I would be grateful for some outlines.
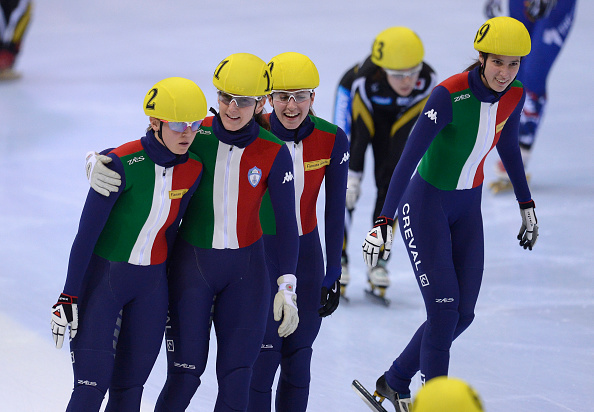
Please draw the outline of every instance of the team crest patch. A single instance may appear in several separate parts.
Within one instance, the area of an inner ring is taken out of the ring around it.
[[[262,175],[262,171],[258,168],[254,167],[248,171],[248,179],[250,184],[254,187],[256,187],[259,183],[261,179]]]

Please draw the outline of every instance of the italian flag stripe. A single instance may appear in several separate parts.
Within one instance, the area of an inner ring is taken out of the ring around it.
[[[169,197],[169,193],[172,189],[172,184],[173,168],[167,170],[163,167],[155,164],[155,182],[150,212],[135,242],[130,255],[129,263],[139,265],[151,265],[151,253],[156,238],[159,231],[165,224],[169,215],[171,203]]]
[[[479,111],[480,113],[477,134],[474,145],[463,166],[458,181],[456,189],[460,190],[473,188],[477,179],[477,172],[482,173],[482,164],[486,156],[493,146],[495,134],[495,124],[498,102],[492,105],[487,103],[481,103]],[[480,182],[483,180],[481,175]]]

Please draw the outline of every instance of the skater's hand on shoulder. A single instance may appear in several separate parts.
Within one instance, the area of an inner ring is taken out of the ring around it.
[[[519,243],[523,248],[531,250],[536,242],[538,237],[538,229],[537,220],[534,209],[535,209],[535,204],[533,200],[529,201],[530,202],[519,203],[522,220],[522,224],[519,232],[517,238],[520,242]]]
[[[67,326],[70,325],[70,339],[74,338],[77,333],[78,325],[78,320],[77,297],[68,295],[62,293],[59,298],[57,303],[51,308],[51,325],[53,338],[57,349],[62,347]]]
[[[330,288],[322,285],[321,292],[321,299],[320,303],[322,306],[318,311],[320,317],[325,317],[331,315],[337,308],[339,304],[341,289],[340,285],[340,281],[337,279]]]
[[[394,220],[385,216],[381,216],[376,219],[373,227],[368,233],[362,246],[363,250],[363,258],[368,267],[373,267],[377,265],[377,262],[383,247],[383,254],[382,258],[386,260],[388,259],[391,249],[393,238],[393,228]]]
[[[299,321],[297,305],[296,286],[296,276],[289,274],[278,277],[277,282],[279,288],[274,300],[273,305],[274,317],[275,321],[282,321],[281,325],[279,326],[278,331],[280,337],[286,337],[293,333],[297,328]]]
[[[117,192],[121,183],[121,175],[105,166],[113,160],[109,157],[92,151],[87,153],[86,158],[86,166],[85,164],[87,178],[92,188],[101,195],[108,197],[111,192]]]

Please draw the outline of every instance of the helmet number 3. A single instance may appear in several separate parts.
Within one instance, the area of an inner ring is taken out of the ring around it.
[[[377,60],[381,60],[383,57],[383,52],[384,42],[382,41],[376,41],[374,47],[374,51],[373,49],[374,56]]]
[[[155,105],[154,100],[156,97],[158,93],[158,89],[157,88],[154,88],[148,92],[153,94],[152,95],[148,100],[146,105],[146,109],[149,110],[155,110]]]

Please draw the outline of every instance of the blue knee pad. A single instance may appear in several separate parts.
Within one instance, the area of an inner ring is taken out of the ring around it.
[[[215,408],[215,412],[232,411],[245,411],[248,405],[249,391],[250,381],[252,373],[252,368],[244,367],[234,370],[218,379],[219,390]]]
[[[187,408],[192,398],[201,382],[198,376],[188,373],[171,373],[173,374],[168,374],[166,382],[158,398],[155,408],[155,412],[169,412],[183,410]]]
[[[140,411],[140,407],[143,390],[143,386],[136,386],[138,387],[126,388],[109,388],[109,397],[105,412],[134,411]]]
[[[99,411],[105,395],[105,391],[102,391],[96,387],[84,385],[77,385],[74,389],[66,410],[68,412],[80,412]]]
[[[310,372],[311,357],[313,352],[311,347],[306,347],[298,350],[291,355],[281,360],[281,371],[275,400],[276,412],[301,412],[306,411],[309,396]]]

